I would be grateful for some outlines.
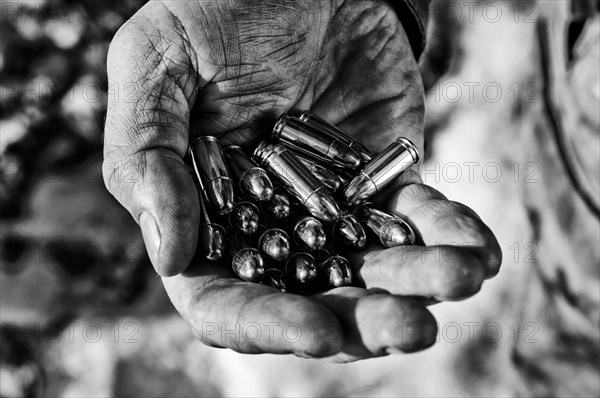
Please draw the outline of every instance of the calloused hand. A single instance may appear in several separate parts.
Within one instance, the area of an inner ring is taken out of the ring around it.
[[[461,204],[447,200],[442,194],[422,183],[417,173],[407,172],[379,203],[389,210],[403,213],[417,230],[425,245],[368,250],[353,257],[354,272],[361,287],[339,288],[312,297],[284,294],[269,286],[239,281],[226,264],[191,263],[198,237],[199,205],[195,187],[183,161],[191,136],[216,135],[223,142],[252,146],[266,135],[281,112],[309,109],[350,132],[377,152],[398,136],[408,136],[422,151],[424,106],[420,75],[405,32],[393,8],[384,0],[284,0],[275,2],[264,0],[151,1],[118,31],[109,51],[108,68],[110,88],[122,90],[110,99],[106,122],[103,170],[107,187],[140,224],[149,255],[179,313],[190,323],[198,339],[210,345],[248,353],[290,353],[307,357],[324,357],[341,362],[423,349],[435,343],[436,322],[418,296],[436,300],[459,300],[477,292],[485,279],[497,273],[502,256],[494,235],[473,211]],[[122,179],[124,169],[135,171],[134,178]]]

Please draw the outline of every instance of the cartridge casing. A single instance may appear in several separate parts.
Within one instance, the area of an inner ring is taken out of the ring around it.
[[[273,195],[273,185],[265,170],[253,163],[240,146],[229,146],[223,149],[223,153],[226,159],[230,174],[237,181],[241,194],[249,197],[253,200],[260,201],[269,201]]]
[[[278,139],[294,150],[306,157],[320,161],[337,168],[354,170],[360,167],[362,160],[359,154],[340,140],[321,131],[314,126],[284,113],[278,120],[273,130],[272,137]]]
[[[370,162],[375,155],[364,145],[342,130],[333,124],[328,122],[319,116],[307,110],[303,112],[298,118],[302,121],[307,122],[330,136],[339,140],[357,152],[365,163]]]
[[[211,261],[217,261],[223,256],[225,249],[226,231],[224,227],[213,221],[205,203],[205,195],[195,172],[192,176],[198,193],[200,208],[200,220],[198,241],[196,250],[202,257]]]
[[[298,155],[297,157],[317,179],[323,183],[330,191],[335,192],[343,187],[343,183],[336,173],[328,169],[324,166],[318,163],[302,157]]]
[[[203,136],[195,139],[190,146],[190,150],[194,166],[210,204],[219,214],[227,214],[232,210],[234,202],[234,193],[233,182],[229,176],[218,140],[214,137],[210,136]]]
[[[328,190],[285,146],[279,143],[267,143],[263,141],[257,147],[254,154],[254,158],[257,163],[261,165],[273,176],[279,181],[286,191],[296,198],[314,217],[327,222],[332,222],[339,218],[340,214],[340,209]]]
[[[419,160],[419,155],[416,146],[408,139],[401,137],[387,147],[382,153],[377,156],[363,168],[359,174],[347,185],[343,192],[344,200],[347,205],[353,207],[367,200],[377,194],[386,186]]]

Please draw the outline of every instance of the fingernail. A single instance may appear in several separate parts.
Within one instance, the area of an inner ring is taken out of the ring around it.
[[[160,247],[161,239],[159,230],[156,221],[152,215],[146,212],[143,212],[140,217],[140,224],[145,245],[149,256],[151,261],[156,269],[158,262],[158,256]]]

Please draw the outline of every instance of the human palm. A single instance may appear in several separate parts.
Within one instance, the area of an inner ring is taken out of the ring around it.
[[[435,342],[436,321],[416,296],[444,300],[461,299],[477,292],[485,278],[496,274],[502,255],[493,235],[474,212],[422,183],[416,172],[408,171],[386,195],[376,198],[382,206],[405,215],[417,230],[425,246],[407,246],[383,250],[371,248],[351,258],[359,287],[338,288],[309,298],[280,292],[269,286],[239,281],[226,264],[192,262],[198,236],[199,204],[194,184],[183,162],[191,136],[216,135],[224,145],[234,143],[250,148],[267,135],[279,113],[309,109],[358,137],[376,152],[400,135],[410,138],[422,152],[424,107],[420,76],[408,40],[393,8],[385,1],[290,1],[270,2],[262,0],[191,1],[154,1],[147,4],[117,33],[109,53],[109,84],[126,92],[110,100],[107,114],[104,171],[107,187],[140,224],[148,252],[177,310],[190,323],[197,337],[205,343],[249,353],[284,353],[346,361],[384,355],[396,351],[419,351]],[[122,181],[119,171],[126,167],[137,171],[134,181]]]

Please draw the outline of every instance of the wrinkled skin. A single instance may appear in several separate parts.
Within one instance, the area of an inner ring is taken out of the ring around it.
[[[427,247],[370,248],[352,259],[357,283],[365,287],[339,288],[311,297],[280,293],[272,287],[239,281],[226,264],[190,263],[195,250],[199,218],[197,191],[183,163],[190,136],[215,135],[224,143],[234,143],[249,147],[266,135],[281,112],[310,109],[355,135],[377,152],[399,135],[408,136],[422,151],[424,106],[420,76],[405,33],[393,9],[385,1],[214,1],[153,1],[146,5],[117,33],[109,52],[109,84],[121,91],[110,99],[106,120],[104,177],[108,188],[140,224],[149,255],[175,307],[190,324],[198,339],[210,345],[248,353],[288,353],[343,362],[423,349],[435,343],[436,323],[423,302],[463,299],[477,292],[485,279],[496,274],[502,258],[496,238],[473,211],[461,204],[447,200],[442,194],[422,183],[416,172],[409,172],[378,201],[383,207],[406,215]],[[122,178],[124,169],[135,171],[134,178]]]

